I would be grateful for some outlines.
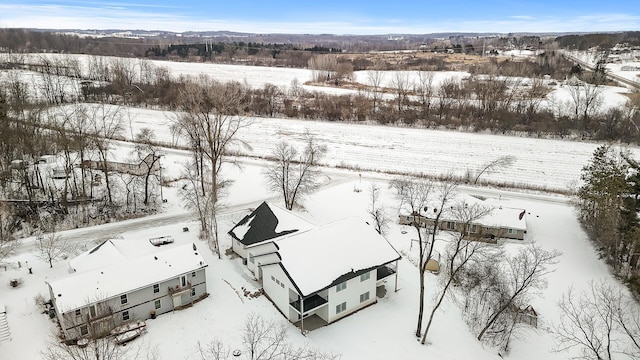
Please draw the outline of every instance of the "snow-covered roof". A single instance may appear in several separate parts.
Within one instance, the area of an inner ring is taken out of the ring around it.
[[[114,242],[114,240],[107,240],[74,258],[69,261],[70,267],[76,271],[85,271],[108,266],[126,260],[124,255]]]
[[[193,244],[189,244],[141,256],[137,258],[104,267],[77,273],[49,283],[58,308],[64,312],[82,307],[94,302],[114,297],[143,287],[152,285],[207,266],[202,256]]]
[[[509,228],[519,230],[527,230],[526,217],[526,211],[525,209],[509,207],[502,205],[499,201],[492,199],[487,199],[483,202],[488,206],[494,207],[491,213],[480,219],[478,223],[489,227],[502,228]]]
[[[299,231],[304,231],[317,227],[293,212],[283,209],[267,202],[263,202],[250,214],[246,216],[233,228],[227,233],[239,241],[246,246],[253,245]]]
[[[158,248],[152,245],[148,240],[136,239],[109,239],[101,243],[70,260],[69,264],[72,269],[77,272],[81,272],[104,267],[139,257],[143,255],[157,252]],[[178,246],[177,244],[163,247],[162,250]]]
[[[500,199],[486,198],[479,197],[463,194],[459,194],[448,202],[452,208],[454,204],[459,204],[463,202],[467,204],[479,204],[492,210],[481,218],[472,223],[492,228],[509,228],[519,230],[527,230],[526,219],[526,210],[521,208],[506,207]],[[459,221],[445,208],[441,217],[441,221]],[[430,210],[438,206],[434,205],[428,207]]]
[[[361,219],[354,217],[350,217],[310,230],[275,240],[281,260],[281,265],[288,274],[291,280],[304,296],[326,288],[350,278],[349,274],[355,275],[359,270],[371,269],[402,258],[397,251],[376,230]]]

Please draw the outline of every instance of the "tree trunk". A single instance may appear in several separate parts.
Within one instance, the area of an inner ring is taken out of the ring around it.
[[[452,278],[449,279],[449,280],[442,291],[442,292],[439,298],[430,315],[428,323],[426,327],[425,332],[422,338],[421,343],[421,344],[425,344],[426,338],[433,320],[435,313],[441,304],[446,294],[446,292],[450,284],[451,284]]]

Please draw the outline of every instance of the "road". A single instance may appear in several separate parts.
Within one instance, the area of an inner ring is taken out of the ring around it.
[[[616,82],[631,86],[633,88],[640,89],[640,82],[633,81],[629,79],[620,76],[607,71],[606,74],[607,78]],[[573,56],[565,51],[561,53],[568,59],[573,62],[578,64],[584,68],[588,69],[592,71],[596,70],[594,66],[579,59]]]
[[[139,218],[104,224],[84,228],[61,231],[57,234],[72,247],[78,247],[83,244],[96,244],[102,241],[118,237],[124,233],[191,221],[195,221],[194,215],[185,209],[182,208],[176,212],[155,214]],[[336,186],[346,182],[361,180],[367,182],[385,183],[396,176],[383,173],[357,172],[335,168],[322,167],[324,178],[320,189]],[[498,197],[514,199],[535,199],[539,201],[555,203],[569,203],[569,198],[565,196],[535,193],[525,193],[489,188],[460,185],[459,190],[465,193],[490,197]],[[261,200],[276,202],[280,200],[280,196],[276,195],[255,200],[224,206],[219,213],[220,217],[242,212],[257,205]],[[35,251],[35,237],[30,237],[21,240],[21,244],[16,251],[17,254]],[[251,164],[255,164],[257,160],[251,160]]]

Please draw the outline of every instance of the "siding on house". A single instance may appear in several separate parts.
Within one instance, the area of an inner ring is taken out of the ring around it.
[[[329,315],[327,321],[329,323],[335,321],[352,313],[372,303],[376,302],[376,270],[368,271],[370,278],[361,282],[361,276],[356,276],[346,281],[346,288],[337,292],[337,285],[328,289],[329,302],[328,307]],[[336,310],[336,306],[346,302],[346,310],[339,313]],[[360,295],[369,292],[369,299],[360,303]]]
[[[133,259],[125,259],[111,266],[94,268],[48,283],[52,303],[64,334],[67,339],[89,336],[99,336],[120,325],[131,321],[149,319],[152,309],[158,315],[181,308],[207,296],[205,262],[192,244],[155,252]],[[97,247],[85,253],[98,260],[101,255],[112,256],[108,251],[109,247]],[[156,303],[159,299],[160,307],[156,309]],[[106,252],[101,254],[100,249]]]
[[[523,240],[526,233],[526,217],[524,209],[503,208],[494,208],[491,214],[471,224],[471,227],[467,231],[469,239],[483,239],[496,240],[500,238]],[[433,227],[435,220],[421,215],[399,214],[399,223],[403,225],[413,225],[415,221],[421,227]],[[464,224],[452,219],[442,216],[438,224],[438,230],[463,232],[464,228]]]

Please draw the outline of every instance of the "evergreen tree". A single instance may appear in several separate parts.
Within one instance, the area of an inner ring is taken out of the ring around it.
[[[581,221],[585,229],[596,246],[599,253],[612,267],[615,274],[628,278],[633,275],[633,270],[637,267],[636,260],[634,256],[640,243],[640,230],[638,214],[640,210],[640,163],[631,158],[629,154],[624,152],[618,153],[605,144],[596,149],[590,163],[583,168],[582,175],[583,184],[578,191],[578,207]]]

